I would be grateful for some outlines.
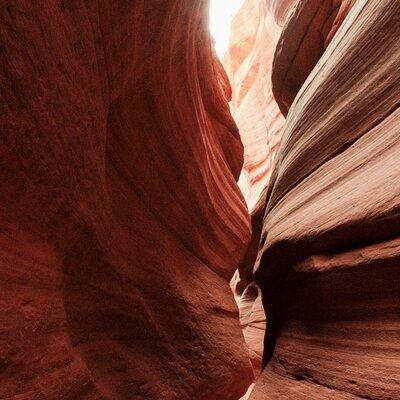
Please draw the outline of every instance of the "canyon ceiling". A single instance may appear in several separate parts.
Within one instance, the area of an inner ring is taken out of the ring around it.
[[[208,0],[0,0],[0,400],[240,400],[275,400],[344,399],[397,400],[400,396],[400,0],[246,0],[233,21],[229,48],[221,62],[216,56],[208,28]]]

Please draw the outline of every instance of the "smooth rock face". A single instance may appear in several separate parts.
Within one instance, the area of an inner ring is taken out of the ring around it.
[[[399,296],[400,238],[400,146],[399,142],[400,116],[400,41],[400,3],[387,0],[358,0],[302,87],[290,109],[285,130],[268,189],[256,280],[263,293],[263,302],[268,321],[263,360],[268,363],[250,396],[250,400],[283,399],[358,399],[391,400],[400,398],[400,304]]]
[[[288,17],[293,9],[297,4],[300,0],[267,0],[268,9],[274,17],[278,25],[283,26]]]
[[[227,103],[229,88],[219,64],[214,61],[207,26],[207,2],[182,0],[130,2],[118,0],[96,2],[4,0],[0,5],[0,91],[1,95],[0,176],[0,399],[28,400],[170,399],[235,400],[245,393],[253,376],[228,281],[245,253],[250,234],[249,219],[244,200],[236,184],[243,161],[243,148]]]
[[[262,190],[267,185],[272,169],[272,163],[277,150],[283,129],[284,119],[272,94],[271,71],[275,48],[280,35],[281,29],[276,23],[273,15],[268,11],[267,4],[263,1],[247,0],[233,20],[230,47],[223,61],[226,70],[232,87],[232,92],[231,110],[239,129],[244,148],[244,163],[241,177],[239,184],[244,194],[250,210],[254,208]]]
[[[295,1],[287,0],[247,1],[235,19],[231,47],[222,67],[213,52],[207,27],[207,2],[198,0],[141,1],[105,0],[100,2],[4,0],[0,7],[0,400],[236,400],[245,394],[250,400],[355,399],[392,400],[400,398],[400,91],[400,2],[391,0]],[[276,101],[288,118],[278,156],[274,160],[285,122]],[[267,363],[251,392],[246,390],[254,378],[250,360],[257,375]],[[239,305],[240,317],[228,283],[237,268],[232,284]],[[240,175],[251,218],[236,182]],[[240,135],[229,111],[228,100],[240,130]],[[276,102],[272,93],[271,73],[275,83]]]
[[[257,377],[261,371],[262,364],[264,335],[266,330],[266,319],[262,303],[261,292],[260,290],[254,282],[251,282],[242,293],[235,292],[236,296],[235,297],[239,307],[239,311],[240,321],[246,343],[248,347],[249,353],[255,376]]]
[[[330,41],[350,10],[354,0],[298,0],[296,5],[285,26],[278,42],[274,59],[272,74],[273,93],[282,113],[286,116],[291,105],[300,89],[320,58]],[[283,6],[288,2],[284,1],[279,4],[286,9],[289,5]],[[279,8],[275,12],[279,12]]]
[[[252,232],[252,236],[245,255],[238,267],[238,269],[231,281],[231,286],[235,295],[235,299],[239,308],[239,316],[244,335],[249,351],[250,357],[256,378],[261,370],[264,346],[264,338],[266,330],[266,317],[262,303],[262,295],[261,291],[254,281],[254,277],[253,273],[257,266],[259,261],[258,252],[260,238],[262,230],[265,201],[264,195],[257,203],[251,214]]]
[[[247,0],[234,18],[231,29],[230,46],[222,62],[231,83],[232,89],[231,111],[238,125],[244,146],[244,165],[239,183],[251,213],[252,237],[246,252],[231,283],[239,308],[240,320],[254,371],[257,377],[261,369],[266,320],[261,299],[261,293],[253,281],[253,271],[258,251],[264,213],[265,199],[259,199],[261,191],[268,183],[272,165],[283,129],[284,119],[272,95],[271,78],[271,70],[275,48],[281,29],[276,23],[274,16],[269,10],[267,2],[262,1]]]
[[[400,238],[334,255],[313,256],[294,266],[289,273],[278,297],[283,324],[277,342],[273,358],[257,383],[251,399],[384,399],[398,399],[400,392],[400,300]]]

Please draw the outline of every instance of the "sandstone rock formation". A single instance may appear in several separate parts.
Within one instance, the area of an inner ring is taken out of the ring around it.
[[[271,70],[274,53],[281,29],[276,23],[274,17],[268,10],[266,2],[260,1],[246,0],[233,21],[230,47],[223,61],[226,70],[232,86],[231,110],[239,129],[242,141],[245,149],[242,176],[239,184],[245,195],[249,209],[253,209],[263,188],[267,185],[271,173],[272,163],[281,137],[284,119],[273,97],[271,79]]]
[[[234,18],[232,24],[230,46],[222,62],[227,72],[232,88],[231,110],[236,120],[245,149],[243,170],[239,183],[251,213],[252,239],[246,252],[231,283],[239,309],[241,324],[256,377],[261,369],[266,320],[261,300],[261,293],[253,281],[253,267],[257,255],[264,211],[264,201],[257,201],[262,189],[267,185],[270,176],[272,163],[279,141],[284,121],[277,104],[273,98],[271,84],[271,70],[275,46],[281,30],[276,23],[265,2],[259,1],[247,0]]]
[[[294,7],[298,4],[299,0],[267,0],[268,8],[269,12],[271,12],[274,17],[276,22],[279,26],[283,26]]]
[[[400,303],[399,299],[400,235],[400,147],[399,143],[400,115],[399,109],[400,99],[400,3],[387,0],[357,0],[301,90],[290,109],[283,137],[266,196],[266,204],[256,280],[262,291],[268,321],[264,352],[266,366],[252,391],[250,400],[283,399],[367,399],[392,400],[400,397]],[[283,29],[295,29],[299,22],[290,20]],[[299,18],[295,12],[290,18]]]
[[[231,47],[222,64],[215,58],[207,26],[208,1],[194,0],[143,1],[103,0],[99,2],[2,0],[0,8],[0,400],[239,400],[282,400],[355,399],[392,400],[400,398],[400,41],[400,2],[391,0],[247,0],[234,21]],[[246,201],[235,182],[240,178]],[[260,375],[252,388],[253,374]]]
[[[239,308],[240,322],[242,327],[245,340],[248,347],[250,358],[256,378],[261,371],[262,364],[264,336],[266,332],[266,319],[262,302],[261,291],[254,282],[251,282],[240,295],[236,291],[236,298]]]
[[[254,272],[257,268],[259,261],[258,253],[259,249],[259,245],[263,224],[263,218],[265,210],[265,195],[262,195],[251,213],[252,236],[248,247],[244,257],[231,281],[231,285],[239,308],[239,312],[240,320],[247,346],[248,346],[250,357],[256,377],[261,370],[264,347],[264,338],[266,334],[266,318],[262,302],[262,293],[260,289],[254,281]]]
[[[286,116],[293,101],[302,86],[351,8],[355,0],[298,0],[297,2],[285,1],[275,4],[276,19],[282,21],[288,10],[294,7],[293,13],[289,18],[277,45],[272,72],[273,93],[282,113]],[[282,16],[282,8],[286,12]]]
[[[100,2],[4,0],[0,5],[0,91],[1,95],[0,176],[0,316],[0,398],[17,400],[178,399],[239,399],[253,379],[238,320],[237,310],[228,282],[244,253],[250,234],[248,212],[236,182],[242,166],[243,148],[228,106],[229,87],[213,56],[207,26],[207,2],[182,0],[129,2],[120,0],[105,0]]]

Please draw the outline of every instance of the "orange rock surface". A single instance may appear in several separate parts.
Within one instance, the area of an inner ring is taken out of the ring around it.
[[[312,70],[321,57],[325,49],[340,26],[355,0],[298,0],[291,15],[287,18],[287,22],[280,37],[275,54],[272,75],[273,93],[282,113],[286,116],[297,94]]]
[[[267,193],[256,280],[262,291],[268,321],[263,360],[267,364],[250,395],[250,400],[283,399],[367,399],[392,400],[400,397],[400,304],[399,300],[400,222],[399,210],[400,188],[400,148],[398,138],[400,123],[399,103],[400,71],[400,24],[400,3],[387,0],[361,0],[356,2],[292,104]]]
[[[0,274],[0,399],[30,400],[207,399],[239,399],[254,378],[237,317],[237,310],[228,282],[243,255],[250,235],[249,219],[244,200],[236,184],[243,162],[242,144],[227,103],[228,85],[213,55],[207,25],[207,3],[199,1],[130,2],[119,0],[95,2],[6,0],[0,3],[0,91],[1,95],[0,176]]]
[[[246,0],[232,22],[230,45],[227,53],[222,61],[232,86],[231,110],[237,124],[244,147],[244,164],[239,184],[251,211],[252,239],[231,283],[239,308],[240,320],[254,370],[257,376],[261,369],[266,320],[261,301],[261,293],[252,281],[253,269],[258,250],[264,210],[264,202],[258,201],[262,189],[268,184],[273,160],[277,149],[282,131],[284,120],[272,95],[271,78],[272,62],[276,43],[279,37],[281,29],[276,23],[273,15],[268,8],[268,4],[261,1]]]
[[[0,400],[357,400],[394,400],[400,398],[400,283],[400,2],[391,0],[247,0],[233,21],[231,45],[222,63],[216,59],[208,29],[208,2],[199,0],[91,1],[60,0],[54,1],[3,0],[0,4]]]
[[[273,161],[283,129],[284,119],[273,97],[271,79],[271,70],[275,47],[280,35],[281,29],[276,23],[273,15],[269,12],[265,2],[259,1],[247,0],[234,18],[232,25],[230,46],[223,62],[232,86],[232,93],[231,110],[237,124],[244,147],[244,162],[242,174],[239,184],[245,196],[249,209],[253,209],[263,188],[267,185],[270,175]]]

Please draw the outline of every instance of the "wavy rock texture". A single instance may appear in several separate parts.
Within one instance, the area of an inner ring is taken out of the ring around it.
[[[272,77],[273,93],[283,115],[286,115],[298,92],[313,69],[354,3],[354,0],[298,0],[293,11],[278,42],[273,64]],[[294,2],[285,1],[273,4],[277,20],[282,21],[288,10],[294,7]],[[286,12],[282,16],[282,11]]]
[[[260,1],[246,0],[233,20],[231,30],[230,46],[222,62],[227,72],[232,88],[231,110],[238,125],[244,146],[244,164],[239,184],[251,211],[252,239],[246,252],[231,283],[239,308],[240,320],[254,370],[257,376],[261,369],[266,320],[261,300],[261,293],[252,280],[254,263],[257,255],[264,211],[264,201],[257,201],[261,191],[268,182],[271,170],[272,161],[275,155],[282,131],[284,120],[273,97],[270,78],[274,51],[281,29],[276,23],[265,2]]]
[[[178,0],[129,2],[118,0],[96,2],[4,0],[0,5],[1,164],[0,173],[0,274],[0,399],[78,399],[82,400],[113,399],[238,399],[252,382],[252,372],[237,317],[237,309],[227,283],[244,253],[250,234],[247,209],[235,181],[242,167],[243,149],[226,100],[229,89],[219,65],[214,62],[207,27],[207,2]]]
[[[400,147],[398,137],[400,126],[400,41],[400,3],[387,0],[358,0],[302,88],[291,108],[268,191],[256,280],[261,289],[268,318],[268,332],[265,343],[265,362],[270,361],[255,386],[249,399],[367,399],[392,400],[400,397],[400,303],[399,299],[400,235]]]
[[[263,1],[247,0],[234,18],[232,25],[230,46],[223,62],[232,86],[231,110],[239,129],[244,148],[244,162],[242,174],[239,184],[245,196],[249,209],[253,209],[263,188],[267,185],[271,172],[272,162],[276,152],[283,129],[284,120],[273,97],[271,79],[271,70],[275,47],[280,35],[281,29],[276,23],[272,14],[268,11],[267,4]]]
[[[276,349],[272,360],[257,383],[252,399],[392,399],[398,399],[400,392],[400,356],[399,325],[400,305],[399,299],[400,287],[400,239],[389,241],[333,255],[312,256],[293,267],[279,296],[281,315],[285,321],[277,340]]]
[[[253,282],[249,284],[241,295],[237,297],[237,302],[239,306],[240,323],[241,323],[245,340],[249,350],[250,358],[256,377],[260,373],[262,365],[263,349],[263,340],[266,329],[266,319],[262,303],[261,292],[255,283]]]
[[[283,26],[291,12],[300,0],[267,0],[268,8],[273,15],[277,24],[280,26]]]

